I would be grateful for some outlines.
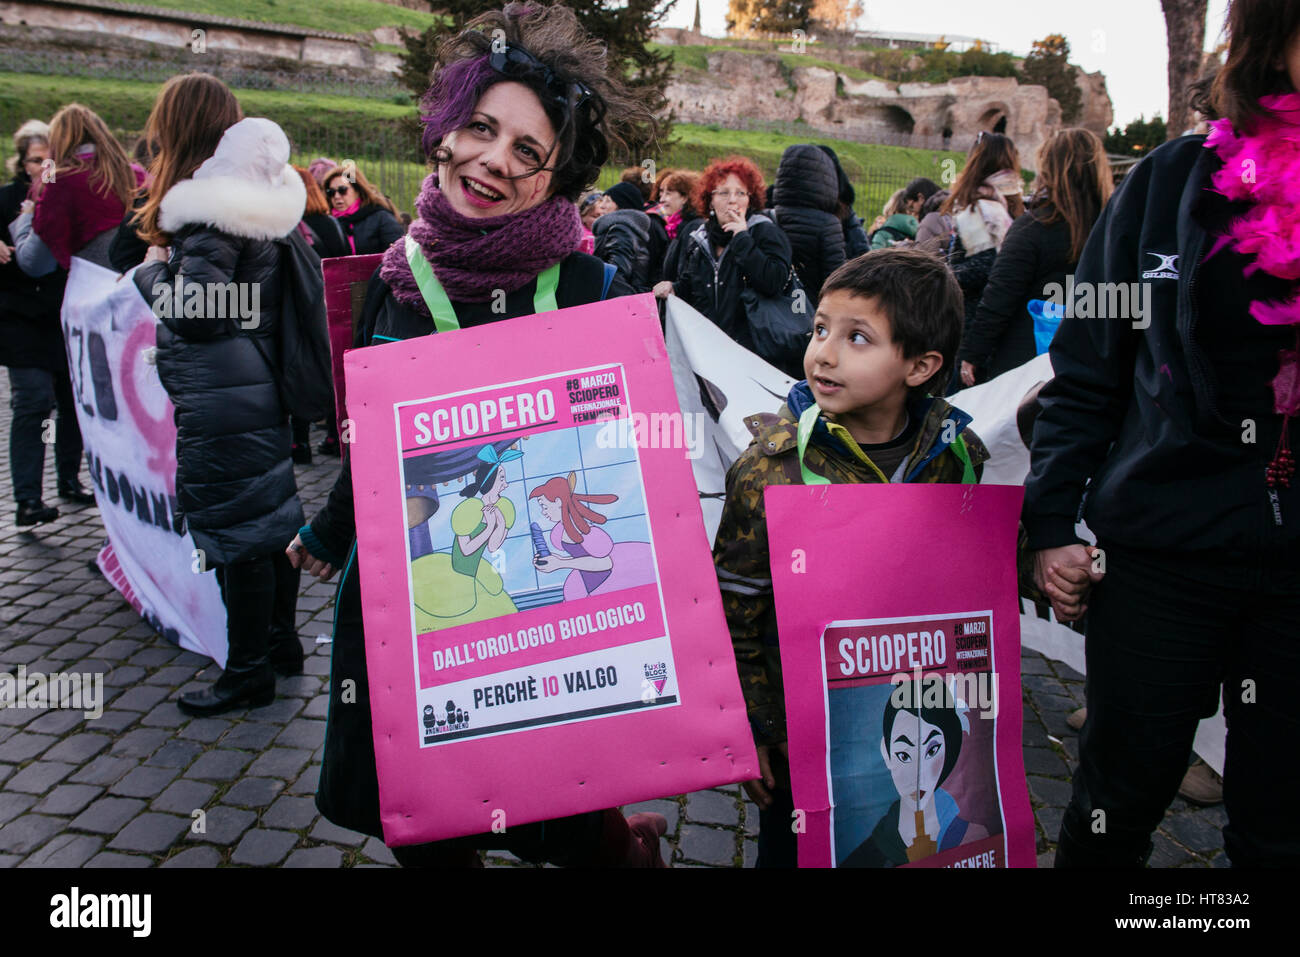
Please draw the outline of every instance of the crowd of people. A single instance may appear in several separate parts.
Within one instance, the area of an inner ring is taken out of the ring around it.
[[[307,517],[298,498],[292,464],[312,461],[307,421],[291,420],[280,400],[275,341],[285,289],[281,241],[295,232],[320,257],[383,254],[366,292],[355,348],[639,293],[683,299],[732,338],[798,379],[780,409],[755,410],[755,444],[732,466],[714,557],[763,775],[746,786],[762,808],[760,865],[794,864],[790,783],[762,492],[769,484],[975,481],[988,454],[977,434],[938,427],[965,415],[944,397],[1018,367],[1037,355],[1033,311],[1053,285],[1143,282],[1152,256],[1181,258],[1181,268],[1158,278],[1148,327],[1120,319],[1063,318],[1050,350],[1054,376],[1037,394],[1022,536],[1037,593],[1063,621],[1085,621],[1088,673],[1078,772],[1058,843],[1058,865],[1139,865],[1185,771],[1197,720],[1215,712],[1220,686],[1257,682],[1257,698],[1227,695],[1226,842],[1234,864],[1297,862],[1300,838],[1283,808],[1296,765],[1268,758],[1297,722],[1282,682],[1300,655],[1293,624],[1300,615],[1300,493],[1291,487],[1294,417],[1300,412],[1297,187],[1264,165],[1293,147],[1300,114],[1300,10],[1284,0],[1232,0],[1228,62],[1197,100],[1216,132],[1169,143],[1136,168],[1115,196],[1102,142],[1086,129],[1057,130],[1040,147],[1028,191],[1015,142],[996,132],[980,134],[953,183],[914,178],[866,226],[854,211],[855,191],[834,150],[810,143],[787,148],[770,187],[751,159],[724,156],[701,170],[631,168],[605,192],[588,191],[633,122],[654,124],[644,106],[604,70],[604,51],[565,8],[517,4],[483,15],[442,46],[421,111],[431,172],[407,217],[350,162],[291,167],[289,139],[272,120],[246,117],[232,92],[209,74],[177,75],[161,88],[141,140],[129,154],[92,110],[74,103],[14,134],[13,181],[0,192],[0,361],[10,368],[11,464],[20,527],[58,519],[42,499],[43,425],[57,408],[57,494],[73,503],[94,501],[79,479],[81,447],[58,316],[72,257],[132,275],[143,296],[176,278],[260,284],[262,319],[252,330],[179,316],[159,318],[156,366],[177,415],[177,498],[189,530],[216,572],[228,618],[229,662],[214,686],[179,699],[184,713],[205,716],[272,701],[277,677],[303,670],[294,617],[301,571],[339,581],[330,693],[369,700],[351,462],[331,420],[319,452],[343,457],[325,508]],[[663,817],[610,809],[469,838],[393,849],[404,866],[477,866],[480,849],[504,846],[525,859],[584,866],[659,866]],[[332,710],[317,801],[325,816],[347,828],[382,836],[370,707]],[[755,340],[755,303],[806,302],[797,343],[774,355]],[[1259,160],[1261,177],[1247,183],[1231,165],[1243,154]],[[1077,537],[1080,516],[1098,539],[1095,549]]]

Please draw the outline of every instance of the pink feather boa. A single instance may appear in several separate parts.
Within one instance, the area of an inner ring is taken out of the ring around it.
[[[1225,165],[1211,177],[1215,190],[1231,200],[1251,202],[1251,209],[1231,223],[1225,235],[1217,241],[1209,255],[1230,244],[1236,252],[1254,259],[1245,269],[1248,275],[1258,269],[1289,282],[1300,280],[1300,209],[1295,184],[1300,181],[1300,92],[1265,96],[1259,102],[1270,112],[1257,120],[1252,136],[1239,136],[1228,119],[1213,121],[1205,146],[1214,149]],[[1276,411],[1288,417],[1300,413],[1300,349],[1281,351],[1279,373],[1272,383]],[[1252,302],[1249,313],[1260,323],[1268,325],[1300,324],[1300,294],[1283,302]]]
[[[1215,150],[1225,165],[1211,178],[1215,190],[1231,200],[1251,202],[1253,207],[1243,216],[1233,221],[1226,235],[1217,242],[1210,255],[1229,243],[1241,255],[1254,257],[1246,273],[1261,269],[1276,277],[1292,281],[1300,280],[1300,207],[1296,195],[1296,183],[1300,181],[1300,93],[1264,96],[1260,104],[1272,112],[1258,120],[1252,136],[1238,136],[1227,119],[1214,121],[1205,145]],[[1283,303],[1255,302],[1250,312],[1257,321],[1269,325],[1300,323],[1300,296]]]

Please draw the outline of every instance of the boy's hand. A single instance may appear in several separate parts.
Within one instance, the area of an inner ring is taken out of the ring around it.
[[[776,784],[771,768],[771,751],[776,750],[788,761],[788,742],[782,742],[775,746],[760,745],[756,747],[759,764],[760,778],[744,782],[743,788],[760,809],[765,810],[771,806],[773,800],[770,791]]]
[[[1080,544],[1036,551],[1034,557],[1034,581],[1049,599],[1058,619],[1063,622],[1077,621],[1087,611],[1086,598],[1093,585],[1102,580],[1104,573],[1093,569],[1096,551]]]

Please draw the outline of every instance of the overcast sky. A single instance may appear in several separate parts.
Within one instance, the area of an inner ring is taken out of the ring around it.
[[[1090,72],[1100,70],[1105,74],[1118,126],[1138,117],[1167,113],[1166,40],[1160,0],[930,0],[865,0],[866,13],[860,25],[864,28],[902,32],[969,36],[992,40],[999,49],[1022,55],[1028,52],[1033,41],[1052,33],[1064,33],[1070,44],[1072,61]],[[703,33],[713,36],[724,36],[727,0],[701,0]],[[1218,43],[1228,0],[1209,0],[1206,37],[1207,50]],[[669,26],[689,27],[693,20],[696,0],[679,0],[667,20]]]

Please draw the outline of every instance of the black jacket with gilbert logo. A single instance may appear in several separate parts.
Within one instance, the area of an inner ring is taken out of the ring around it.
[[[1230,549],[1256,553],[1292,552],[1300,542],[1300,481],[1274,493],[1265,485],[1265,469],[1280,435],[1283,417],[1273,412],[1268,383],[1277,370],[1278,327],[1263,327],[1248,312],[1251,299],[1241,257],[1224,250],[1205,262],[1216,237],[1202,225],[1210,178],[1222,162],[1201,136],[1187,136],[1161,146],[1129,173],[1092,230],[1077,270],[1072,306],[1094,316],[1064,318],[1050,348],[1055,377],[1040,392],[1042,413],[1035,426],[1024,516],[1030,547],[1037,549],[1075,543],[1074,526],[1087,485],[1084,519],[1101,542],[1142,549]],[[1095,300],[1090,311],[1079,308],[1089,287]],[[1300,429],[1292,422],[1291,446],[1300,445]],[[1141,317],[1133,307],[1134,294],[1145,308]],[[1243,402],[1258,414],[1242,418]]]

